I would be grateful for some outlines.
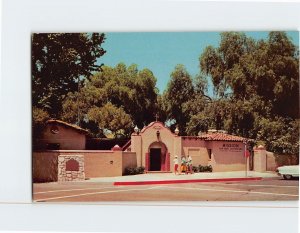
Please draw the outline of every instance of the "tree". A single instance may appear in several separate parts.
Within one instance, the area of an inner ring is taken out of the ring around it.
[[[101,66],[97,64],[97,60],[104,55],[105,50],[101,47],[105,40],[105,35],[101,33],[35,33],[32,36],[32,100],[33,106],[47,110],[51,116],[56,118],[60,116],[62,108],[62,102],[69,92],[75,92],[78,88],[79,80],[88,78],[92,73],[100,70]]]
[[[183,105],[190,100],[194,98],[194,89],[191,77],[183,65],[176,65],[175,70],[171,74],[171,78],[163,95],[165,110],[168,116],[169,120],[173,121],[173,129],[175,125],[177,125],[182,135],[186,134],[186,124],[189,120],[189,115],[185,114],[183,110]]]
[[[208,46],[200,57],[200,67],[204,74],[212,78],[213,83],[219,97],[223,98],[227,96],[242,100],[261,97],[263,102],[271,101],[273,114],[295,118],[299,117],[298,107],[299,105],[298,91],[299,81],[299,56],[296,48],[289,39],[284,32],[271,32],[267,41],[262,40],[258,41],[246,37],[244,33],[230,32],[221,33],[221,40],[219,48]],[[289,101],[289,105],[285,104]]]
[[[226,32],[221,34],[221,40],[220,45],[216,48],[208,46],[201,55],[199,59],[201,70],[203,74],[212,79],[216,96],[212,103],[217,105],[206,113],[215,115],[214,110],[219,112],[216,119],[220,119],[221,127],[232,133],[265,141],[268,149],[278,153],[294,153],[299,151],[298,144],[299,133],[295,125],[299,118],[299,53],[298,49],[291,41],[284,32],[270,32],[267,40],[260,40],[256,41],[251,38],[246,37],[244,33],[234,32]],[[196,122],[194,115],[191,124]],[[224,102],[223,106],[217,103]]]
[[[63,113],[62,118],[67,121],[74,123],[78,122],[81,127],[86,126],[94,133],[99,134],[97,129],[95,129],[95,124],[91,124],[89,110],[95,107],[100,108],[109,103],[118,108],[122,108],[130,117],[134,125],[136,125],[140,128],[148,124],[155,119],[155,115],[159,109],[157,97],[156,79],[153,74],[149,69],[138,70],[137,65],[133,64],[127,68],[125,64],[121,63],[114,67],[104,66],[102,67],[102,71],[94,74],[90,78],[90,80],[85,81],[79,91],[69,93],[63,103]]]
[[[105,130],[109,130],[113,133],[115,137],[120,136],[128,137],[130,133],[132,130],[132,121],[129,115],[124,111],[122,107],[119,108],[110,103],[106,103],[103,107],[99,108],[100,107],[94,107],[90,109],[89,110],[87,114],[89,119],[94,122],[98,124],[99,128],[103,131]]]
[[[50,119],[49,114],[45,111],[42,109],[38,109],[40,108],[33,107],[32,110],[32,127],[33,131],[32,132],[33,144],[36,144],[35,140],[41,137],[42,131],[43,133],[43,128],[45,127],[46,123],[47,120]]]

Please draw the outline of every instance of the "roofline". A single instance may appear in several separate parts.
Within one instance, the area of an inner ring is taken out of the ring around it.
[[[51,119],[45,122],[48,124],[55,123],[65,126],[69,128],[71,128],[80,132],[81,133],[88,135],[89,133],[89,131],[82,128],[76,125],[71,124],[63,121],[54,119]]]
[[[158,121],[154,121],[152,122],[147,126],[142,129],[140,133],[144,133],[146,130],[152,126],[157,123],[159,124],[166,129],[173,135],[176,136],[176,134],[172,132],[169,128],[165,126],[162,122]]]

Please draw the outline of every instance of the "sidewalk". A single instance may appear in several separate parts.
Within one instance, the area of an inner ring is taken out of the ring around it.
[[[201,173],[175,175],[174,173],[152,173],[136,175],[124,176],[114,177],[110,177],[92,178],[84,182],[107,182],[112,183],[119,182],[138,182],[161,181],[169,181],[173,182],[177,180],[180,182],[181,181],[187,180],[192,182],[194,180],[199,180],[203,179],[206,180],[211,179],[220,181],[220,179],[229,179],[234,178],[238,179],[242,178],[264,178],[279,177],[275,172],[265,172],[265,173],[249,171],[247,173],[247,177],[245,171],[237,171],[233,172],[223,172]]]

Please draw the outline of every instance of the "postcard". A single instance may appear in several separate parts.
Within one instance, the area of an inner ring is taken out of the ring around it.
[[[31,34],[32,116],[32,166],[33,202],[49,202],[180,201],[282,201],[299,200],[299,31],[234,31],[196,32],[102,32],[80,33],[35,33]]]

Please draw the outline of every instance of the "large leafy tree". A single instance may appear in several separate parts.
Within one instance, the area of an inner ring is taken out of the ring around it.
[[[163,99],[164,103],[165,111],[171,123],[171,128],[173,128],[177,125],[182,135],[186,134],[186,125],[189,120],[189,115],[184,110],[184,104],[190,100],[194,98],[195,92],[192,79],[190,75],[186,69],[183,65],[179,64],[175,68],[171,74],[171,78],[163,95]]]
[[[294,118],[298,118],[299,100],[298,96],[299,74],[299,59],[297,47],[292,43],[284,32],[270,32],[268,40],[255,41],[251,38],[247,38],[244,33],[232,32],[226,32],[221,34],[221,39],[220,46],[216,48],[208,46],[200,57],[200,66],[202,71],[211,78],[218,96],[223,97],[229,96],[240,100],[255,98],[260,98],[264,102],[270,101],[272,105],[272,114],[283,116],[288,116]]]
[[[62,102],[69,92],[73,92],[78,89],[79,81],[82,79],[88,78],[93,72],[100,70],[101,65],[98,64],[97,60],[104,55],[105,51],[102,47],[102,45],[105,40],[105,35],[101,33],[34,33],[32,36],[32,98],[33,106],[46,110],[49,113],[50,117],[59,117],[62,109]]]
[[[104,131],[106,130],[110,130],[113,134],[115,137],[120,136],[124,137],[123,136],[127,137],[129,136],[131,131],[132,131],[132,121],[130,115],[126,114],[122,107],[118,108],[109,102],[102,107],[93,107],[89,110],[87,114],[89,119],[97,124],[100,130]]]
[[[267,40],[262,40],[256,41],[248,37],[244,33],[234,32],[225,32],[221,34],[221,41],[219,47],[208,46],[201,55],[199,59],[201,70],[204,75],[211,78],[215,90],[216,98],[212,101],[213,105],[222,101],[227,104],[220,106],[218,103],[214,109],[218,112],[219,118],[223,123],[222,127],[232,133],[254,138],[265,141],[268,149],[281,153],[285,152],[294,153],[297,151],[293,145],[297,145],[299,138],[293,134],[299,134],[296,122],[299,117],[299,54],[298,49],[291,41],[284,32],[270,32]],[[213,109],[207,112],[206,116],[214,115]],[[193,116],[193,122],[196,122],[197,117]],[[198,119],[204,119],[200,115]]]
[[[79,91],[69,93],[63,104],[63,119],[67,121],[75,123],[78,122],[82,127],[84,126],[91,130],[96,135],[100,134],[95,127],[94,120],[89,113],[90,109],[97,108],[99,110],[108,103],[112,104],[115,108],[122,108],[125,113],[129,115],[132,123],[140,128],[148,124],[155,119],[155,115],[158,111],[159,106],[157,101],[158,91],[156,87],[156,79],[153,74],[149,69],[138,70],[137,65],[133,64],[127,68],[125,64],[121,63],[114,67],[104,66],[102,67],[102,71],[92,75],[89,81],[86,81]],[[122,121],[120,114],[115,116],[117,121]],[[108,124],[105,126],[113,126]]]

